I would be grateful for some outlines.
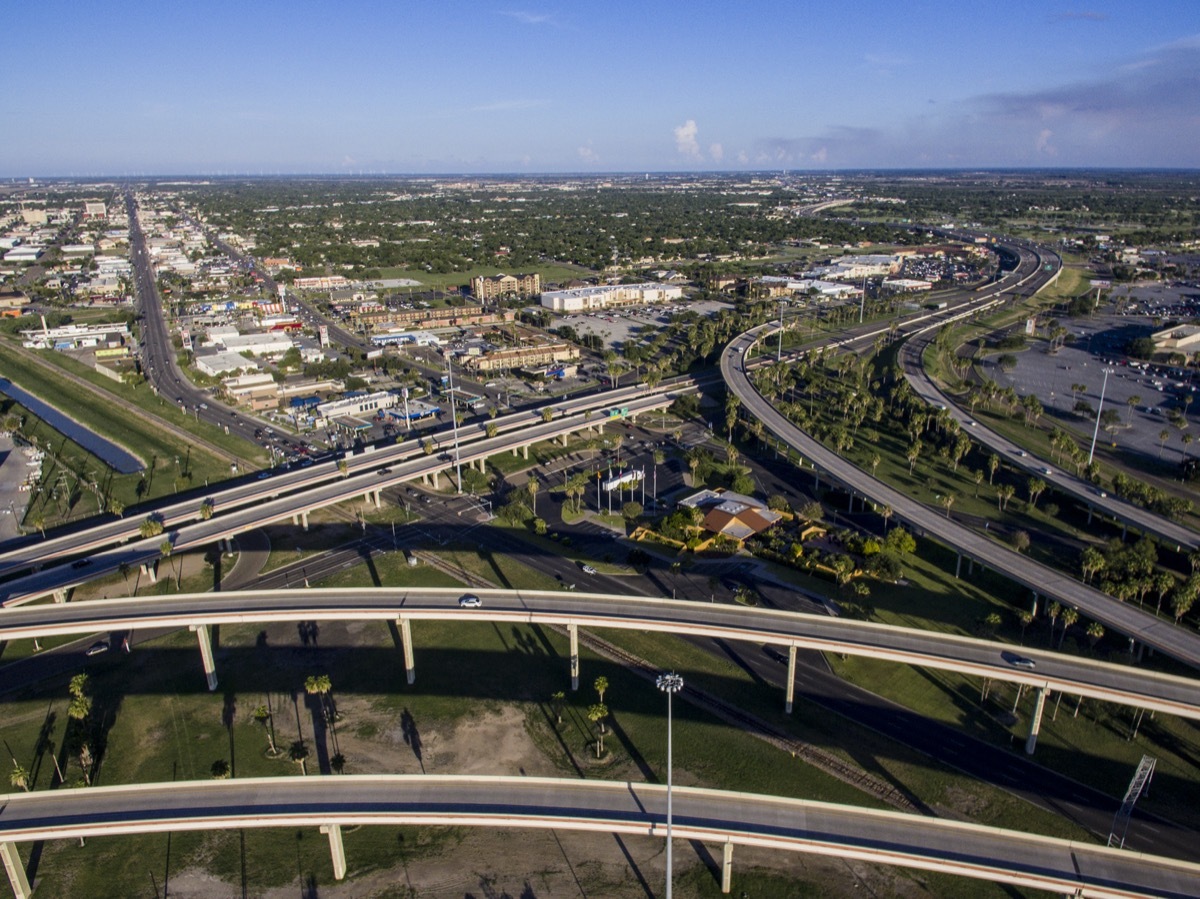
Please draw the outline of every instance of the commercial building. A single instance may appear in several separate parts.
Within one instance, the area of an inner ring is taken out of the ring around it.
[[[240,405],[247,406],[253,411],[258,411],[277,408],[279,401],[279,393],[278,386],[270,373],[256,372],[222,380],[222,384],[231,399]]]
[[[466,356],[462,361],[464,367],[472,371],[485,372],[525,368],[578,359],[580,355],[580,349],[572,344],[562,343],[535,345],[492,350],[482,355]]]
[[[682,506],[700,509],[704,516],[703,527],[707,532],[724,535],[739,542],[768,529],[782,518],[781,514],[770,509],[763,503],[751,497],[726,490],[703,490],[679,501]]]
[[[540,275],[536,273],[511,275],[501,273],[494,276],[478,276],[472,279],[471,284],[472,293],[478,300],[486,300],[510,296],[526,297],[539,295],[541,291]]]
[[[52,328],[30,329],[21,331],[22,345],[27,348],[77,349],[112,344],[123,344],[130,333],[128,325],[124,323],[110,323],[93,325],[68,325]]]
[[[330,419],[376,413],[394,407],[401,398],[391,391],[378,391],[373,393],[348,395],[340,399],[320,404],[317,408],[318,415]]]
[[[1155,333],[1151,335],[1156,351],[1190,353],[1200,351],[1200,326],[1194,325],[1178,325]]]
[[[546,292],[541,295],[541,305],[556,312],[573,312],[661,302],[682,298],[684,290],[680,286],[646,282],[632,285],[603,285]]]

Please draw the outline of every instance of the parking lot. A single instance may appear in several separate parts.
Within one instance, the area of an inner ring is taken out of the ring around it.
[[[1083,417],[1072,410],[1077,402],[1083,400],[1099,413],[1102,388],[1104,410],[1117,409],[1124,424],[1110,435],[1101,429],[1098,440],[1141,452],[1155,459],[1159,458],[1163,430],[1169,432],[1160,456],[1166,462],[1179,462],[1185,449],[1182,434],[1198,435],[1194,428],[1180,429],[1169,423],[1168,415],[1173,411],[1182,412],[1189,424],[1199,404],[1191,402],[1196,390],[1191,371],[1158,365],[1141,368],[1138,360],[1128,358],[1123,351],[1130,340],[1149,335],[1161,327],[1155,323],[1158,310],[1150,309],[1150,314],[1123,314],[1110,312],[1085,319],[1061,319],[1074,338],[1053,355],[1047,354],[1044,341],[1032,341],[1028,350],[1016,353],[1017,365],[1011,372],[1002,371],[996,354],[988,359],[984,371],[1002,387],[1012,386],[1021,397],[1032,393],[1042,403],[1046,416],[1074,435],[1086,447],[1090,446],[1096,419]],[[1105,370],[1109,372],[1105,386]]]
[[[566,326],[573,328],[580,335],[595,334],[609,346],[619,346],[632,338],[637,330],[649,326],[658,330],[667,326],[675,315],[689,310],[704,316],[711,315],[722,308],[731,308],[726,304],[708,300],[688,303],[675,303],[659,306],[643,306],[601,310],[558,317],[552,321],[551,329]]]

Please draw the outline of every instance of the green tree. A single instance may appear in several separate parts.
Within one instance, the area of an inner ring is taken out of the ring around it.
[[[551,695],[551,706],[556,718],[556,724],[562,725],[562,713],[565,703],[565,693],[562,691],[557,691]]]
[[[160,535],[164,532],[164,527],[162,522],[158,519],[154,517],[148,517],[139,525],[139,532],[142,538],[151,538]]]
[[[603,676],[599,676],[594,682],[594,688],[597,692],[600,703],[604,703],[605,694],[609,686],[609,682],[607,678]]]
[[[553,410],[548,407],[544,407],[541,411],[541,418],[544,423],[548,423],[552,420],[553,416]]]
[[[231,778],[232,770],[228,761],[224,759],[219,759],[214,761],[210,768],[210,775],[212,779],[220,780]]]
[[[213,514],[215,505],[213,499],[209,498],[203,501],[199,508],[199,515],[201,519],[206,521],[211,519]]]
[[[536,497],[541,485],[539,479],[531,473],[526,483],[526,489],[530,498],[531,510],[536,517]]]
[[[604,723],[609,713],[607,707],[602,703],[596,703],[588,707],[587,715],[588,719],[594,724],[598,724],[597,751],[597,758],[601,757],[603,753],[603,741],[606,731]]]
[[[28,770],[14,761],[12,770],[10,776],[10,785],[14,788],[18,788],[27,792],[31,790],[30,783],[30,776]]]
[[[252,716],[255,721],[262,726],[267,737],[268,741],[270,755],[274,756],[278,754],[274,739],[272,715],[265,704],[257,706]]]
[[[307,776],[306,761],[309,756],[309,751],[303,739],[293,742],[289,749],[288,755],[290,760],[300,766],[303,776]]]

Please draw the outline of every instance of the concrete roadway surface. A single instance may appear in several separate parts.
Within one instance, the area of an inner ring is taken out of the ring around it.
[[[411,449],[385,450],[349,458],[352,473],[345,478],[333,475],[336,466],[318,473],[330,479],[310,489],[280,497],[280,493],[300,490],[298,479],[321,479],[305,474],[306,469],[240,487],[240,499],[247,504],[256,497],[259,501],[222,515],[184,525],[157,537],[146,538],[95,554],[70,566],[60,565],[0,584],[0,597],[6,605],[25,602],[118,570],[121,564],[134,566],[158,559],[161,541],[170,538],[176,551],[202,546],[246,530],[379,490],[453,467],[449,448],[443,445],[437,455],[420,454],[389,467],[371,470],[398,456],[412,455]],[[524,424],[511,433],[476,440],[460,447],[462,464],[572,431],[601,424],[605,419],[574,414],[561,416],[547,423],[539,421]],[[648,411],[667,401],[667,394],[659,392],[621,401],[631,412]],[[22,547],[12,564],[29,563]]]
[[[1200,547],[1200,535],[1177,523],[1115,497],[1103,494],[1092,484],[1047,461],[1021,454],[1023,450],[1016,444],[978,423],[969,413],[956,405],[953,400],[937,388],[921,363],[921,354],[937,334],[931,330],[907,341],[901,351],[901,363],[906,377],[917,395],[933,406],[943,405],[970,438],[998,454],[1009,467],[1021,469],[1046,481],[1049,486],[1118,521],[1159,537],[1164,542],[1189,549]]]
[[[744,354],[756,341],[763,325],[740,336],[730,344],[732,350],[722,354],[721,368],[728,387],[739,397],[747,414],[762,421],[766,428],[815,465],[826,476],[879,504],[891,507],[897,519],[1003,574],[1033,592],[1079,609],[1082,613],[1117,632],[1164,653],[1195,668],[1200,668],[1200,636],[1118,601],[1058,571],[1001,546],[903,494],[829,450],[791,423],[754,389],[744,369]]]
[[[864,656],[994,679],[1158,711],[1200,721],[1200,681],[1084,659],[1047,650],[1021,649],[1020,655],[1008,644],[841,618],[718,604],[576,591],[474,590],[484,603],[482,609],[459,609],[457,588],[346,588],[180,594],[147,598],[98,600],[24,606],[0,611],[0,640],[28,639],[101,630],[122,631],[145,627],[182,627],[198,623],[221,624],[306,620],[325,621],[376,620],[477,620],[650,630],[757,643],[770,642],[801,648]]]
[[[979,780],[994,785],[1078,824],[1103,838],[1109,830],[1118,799],[1046,769],[1024,755],[968,735],[963,730],[931,720],[834,676],[820,653],[805,651],[798,653],[797,696],[847,718]],[[397,528],[395,544],[387,528],[370,527],[363,541],[303,559],[253,580],[255,590],[291,589],[364,562],[364,557],[445,542],[461,542],[467,511],[460,515],[465,501],[435,499],[419,506],[427,519],[416,525]],[[665,563],[656,564],[645,576],[585,575],[577,562],[558,556],[551,557],[503,529],[467,524],[470,536],[485,552],[504,553],[557,578],[564,585],[578,582],[584,589],[628,595],[664,596],[677,589],[679,597],[703,601],[710,592],[709,573],[729,568],[727,563],[697,566],[694,571],[668,572]],[[106,655],[89,660],[82,652],[93,640],[104,637],[117,647],[128,631],[99,633],[0,669],[0,694],[52,677],[66,677],[89,665],[105,663]],[[1200,859],[1200,840],[1194,832],[1135,810],[1125,845],[1136,851],[1151,851],[1177,858]],[[771,647],[697,637],[689,641],[747,670],[755,679],[785,689],[787,672],[786,655]],[[824,609],[790,589],[755,580],[765,606],[820,614]],[[142,628],[128,635],[135,648],[176,628]],[[259,569],[240,560],[221,587],[229,590],[233,579]],[[264,549],[253,542],[256,531],[238,536],[239,550]],[[337,645],[336,624],[323,626],[325,646]],[[727,571],[719,592],[746,575]],[[612,539],[599,534],[596,550],[602,553]],[[296,639],[290,628],[280,634],[283,641]],[[582,555],[589,555],[579,544],[589,538],[574,534]]]
[[[8,842],[99,837],[131,833],[276,827],[388,825],[566,828],[583,831],[665,837],[668,790],[663,785],[525,777],[352,775],[336,777],[284,777],[172,783],[169,790],[158,784],[12,794],[1,797],[0,840]],[[733,843],[912,867],[1077,896],[1194,899],[1200,879],[1200,866],[1191,863],[959,822],[824,803],[677,786],[672,790],[673,838],[716,844]],[[339,832],[330,835],[330,843],[341,844]]]
[[[99,515],[82,524],[54,531],[44,539],[33,535],[0,547],[0,577],[30,568],[33,554],[40,564],[94,550],[136,537],[142,519],[155,515],[169,530],[200,518],[201,497],[195,494],[184,500],[163,500],[145,505],[121,520]],[[213,502],[214,519],[239,507],[260,503],[264,498],[299,492],[342,477],[334,460],[289,470],[275,470],[256,479],[242,479],[211,488],[203,497]],[[694,388],[695,382],[687,378],[662,385],[655,391],[627,389],[601,395],[585,395],[549,404],[558,424],[567,418],[617,405],[635,408],[647,398]],[[432,439],[443,451],[452,439],[450,431],[427,432],[375,450],[345,456],[350,474],[424,456],[421,440]],[[501,453],[527,440],[529,435],[558,434],[561,428],[541,422],[540,409],[510,413],[495,420],[498,435],[488,446]],[[485,423],[473,423],[460,429],[459,442],[467,457],[485,439]],[[590,424],[600,424],[604,419],[598,410]],[[513,435],[515,440],[497,442],[502,435]],[[378,483],[388,487],[397,479],[385,479]]]

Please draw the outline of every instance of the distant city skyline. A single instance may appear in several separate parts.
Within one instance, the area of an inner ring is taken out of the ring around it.
[[[605,4],[452,2],[444,4],[342,2],[163,4],[122,0],[107,4],[47,0],[6,10],[5,138],[0,143],[0,177],[337,174],[538,173],[1045,167],[1200,168],[1200,4],[1188,0],[1064,3],[1016,0],[983,8],[938,0],[901,4],[864,0],[854,5],[764,2],[674,4],[617,0]]]

